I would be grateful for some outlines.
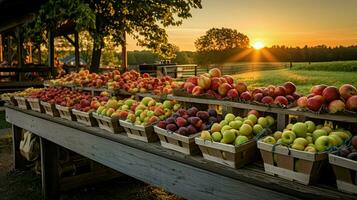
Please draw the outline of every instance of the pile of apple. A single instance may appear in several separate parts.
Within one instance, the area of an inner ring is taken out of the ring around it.
[[[43,89],[41,88],[35,88],[32,87],[28,88],[22,91],[19,91],[11,93],[5,93],[1,94],[1,96],[2,98],[7,97],[26,97],[30,96],[34,93],[38,92],[39,91]]]
[[[294,124],[288,124],[283,132],[277,131],[271,136],[266,136],[262,141],[266,143],[273,144],[282,144],[289,147],[293,149],[310,152],[321,152],[333,147],[341,145],[344,141],[349,139],[352,136],[350,132],[341,128],[337,129],[333,129],[332,123],[325,123],[325,125],[315,125],[315,123],[311,121],[307,121],[305,122],[298,122]]]
[[[116,97],[112,97],[106,102],[104,104],[102,100],[102,103],[101,101],[99,107],[97,102],[95,106],[98,106],[96,110],[96,113],[103,116],[112,117],[110,118],[117,117],[125,120],[129,113],[131,113],[135,111],[135,109],[139,103],[140,102],[138,102],[131,98],[121,100],[117,100],[117,98]]]
[[[73,108],[79,111],[86,112],[94,111],[98,109],[101,105],[105,105],[109,99],[109,94],[106,92],[100,92],[102,93],[98,96],[91,97],[87,99],[84,99],[80,100],[80,102],[74,105]]]
[[[290,82],[287,82],[280,86],[275,86],[271,85],[267,87],[257,88],[251,91],[247,91],[243,92],[240,96],[240,99],[244,101],[253,101],[269,105],[275,104],[276,105],[286,106],[290,104],[295,102],[300,96],[300,95],[296,93],[296,87],[294,83]]]
[[[170,117],[165,120],[160,121],[157,125],[159,127],[166,130],[177,133],[184,136],[189,136],[197,133],[205,129],[209,129],[213,123],[220,121],[221,116],[217,114],[216,110],[212,109],[208,109],[208,111],[199,111],[196,107],[192,107],[188,109],[180,109]]]
[[[182,106],[174,101],[166,100],[163,103],[157,102],[152,98],[150,97],[144,97],[141,101],[136,104],[135,103],[135,108],[131,108],[132,112],[130,112],[127,116],[127,117],[126,121],[131,122],[137,125],[141,125],[146,126],[151,125],[160,121],[160,120],[164,120],[172,115],[174,111],[178,111],[181,107]]]
[[[221,72],[218,68],[214,68],[205,73],[199,76],[192,76],[187,79],[183,86],[183,88],[188,94],[192,94],[193,96],[197,96],[205,94],[214,98],[221,99],[226,97],[231,99],[235,99],[239,98],[239,95],[247,90],[246,84],[240,83],[234,84],[234,80],[232,76],[226,75],[222,76]]]
[[[168,76],[164,76],[160,78],[153,77],[151,76],[147,73],[141,74],[133,70],[132,70],[122,74],[121,79],[110,82],[108,82],[108,88],[111,89],[123,89],[130,93],[145,93],[151,91],[155,94],[171,94],[173,89],[178,87],[180,86],[178,82],[173,81],[172,77]]]
[[[270,116],[263,117],[259,117],[259,113],[255,110],[251,110],[245,118],[240,117],[235,115],[231,113],[226,114],[225,118],[219,123],[214,123],[209,131],[202,131],[200,138],[204,140],[209,140],[226,144],[230,144],[239,145],[244,143],[248,141],[258,134],[262,132],[264,128],[266,128],[274,124],[274,118]]]
[[[315,112],[319,111],[323,108],[326,108],[329,113],[334,113],[344,111],[345,109],[351,111],[357,111],[357,89],[353,86],[349,84],[345,84],[338,88],[334,86],[320,85],[316,85],[312,87],[308,96],[303,96],[298,99],[297,103],[300,108],[306,108],[310,110]]]
[[[353,136],[352,141],[351,139],[352,144],[352,147],[351,148],[345,147],[340,148],[338,154],[339,156],[346,157],[346,158],[351,159],[355,161],[357,161],[357,136]]]

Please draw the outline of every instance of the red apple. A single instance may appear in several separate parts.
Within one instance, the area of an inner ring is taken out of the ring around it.
[[[297,103],[298,107],[302,108],[306,108],[307,106],[307,102],[308,98],[305,96],[301,97],[297,100]]]
[[[285,88],[282,86],[277,86],[276,88],[275,86],[274,95],[275,96],[285,96],[286,94]]]
[[[288,101],[290,102],[294,102],[295,100],[295,98],[291,95],[287,95],[285,96]]]
[[[275,104],[278,104],[287,106],[288,104],[288,99],[286,97],[282,96],[277,96],[274,101]]]
[[[198,86],[199,86],[203,89],[209,89],[211,85],[211,79],[209,77],[202,75],[201,75],[198,80]]]
[[[220,77],[221,76],[221,72],[220,69],[216,68],[213,68],[209,70],[210,77]]]
[[[342,97],[346,100],[350,97],[354,95],[357,95],[357,89],[353,86],[349,84],[345,84],[343,85],[339,88],[339,92],[341,96]]]
[[[266,96],[262,98],[261,101],[262,103],[267,104],[271,104],[275,101],[274,100],[271,96]]]
[[[230,89],[227,93],[227,97],[234,99],[232,98],[237,98],[238,96],[238,91],[237,90],[233,88],[234,89]]]
[[[194,88],[196,87],[193,83],[189,82],[190,84],[187,86],[186,91],[187,93],[191,94]]]
[[[224,83],[220,85],[218,89],[218,93],[223,97],[226,96],[227,92],[231,89],[232,89],[231,85],[227,83]]]
[[[250,110],[247,115],[247,116],[251,114],[255,115],[258,119],[259,117],[259,112],[255,110]]]
[[[317,85],[313,86],[310,90],[310,93],[312,93],[316,95],[322,95],[323,90],[328,86],[326,85]]]
[[[252,97],[249,91],[247,91],[243,92],[240,96],[240,99],[247,101],[249,101],[253,98]]]
[[[328,106],[329,113],[335,113],[341,111],[343,111],[345,108],[345,103],[343,101],[339,100],[334,100],[330,102]]]
[[[296,87],[294,83],[290,82],[285,82],[287,83],[284,83],[283,87],[285,88],[286,94],[292,94],[296,91]]]
[[[256,101],[260,102],[263,97],[264,97],[263,93],[254,93],[256,94],[252,93],[255,94],[253,96],[253,100]]]
[[[261,88],[257,88],[253,90],[252,93],[253,96],[258,93],[263,93],[263,90]]]
[[[196,76],[192,76],[188,78],[186,82],[190,82],[194,84],[195,85],[199,84],[198,83],[198,77]]]
[[[348,99],[346,102],[346,108],[349,110],[353,111],[357,111],[357,95],[353,95],[355,96],[352,96],[349,98]]]
[[[330,102],[334,100],[339,99],[339,93],[338,88],[337,88],[334,86],[329,86],[327,87],[323,90],[322,95],[327,102]]]
[[[271,85],[267,87],[268,91],[268,94],[266,95],[273,97],[277,96],[275,94],[275,86]]]
[[[308,99],[307,100],[307,108],[313,111],[319,111],[319,110],[323,104],[324,102],[324,97],[320,95],[317,95]]]
[[[234,80],[232,76],[228,75],[224,75],[223,78],[227,80],[226,81],[230,84],[233,84],[234,82]]]
[[[199,95],[203,93],[203,89],[199,86],[195,86],[192,91],[192,95],[196,96]]]
[[[222,83],[221,79],[217,77],[213,77],[211,80],[211,89],[214,90],[218,90],[218,88]]]
[[[246,84],[242,82],[238,82],[235,87],[239,94],[243,93],[243,92],[247,91],[247,85]]]

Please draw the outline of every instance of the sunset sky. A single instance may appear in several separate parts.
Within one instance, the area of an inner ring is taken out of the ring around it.
[[[182,50],[195,50],[194,42],[199,36],[204,35],[207,30],[213,27],[219,28],[224,27],[236,29],[249,37],[252,42],[261,41],[265,46],[278,45],[297,46],[325,44],[330,46],[343,45],[357,45],[357,0],[202,0],[202,9],[192,11],[192,18],[185,20],[182,26],[176,27],[171,27],[167,29],[170,42],[178,46]],[[128,40],[128,50],[140,50],[141,48],[136,46],[134,40]]]

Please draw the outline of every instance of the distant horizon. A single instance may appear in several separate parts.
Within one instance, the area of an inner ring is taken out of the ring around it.
[[[292,1],[276,0],[265,1],[263,0],[202,0],[203,9],[195,9],[191,11],[193,17],[184,20],[182,25],[177,27],[170,27],[166,29],[168,36],[170,42],[179,47],[180,51],[195,51],[194,42],[197,38],[205,34],[206,31],[213,27],[222,28],[222,27],[236,29],[237,31],[247,35],[252,43],[260,40],[267,48],[275,45],[291,47],[298,47],[324,45],[332,47],[357,45],[357,16],[354,11],[357,6],[357,1],[353,0],[346,0],[342,1],[336,0],[296,0]],[[136,42],[128,36],[127,47],[128,50],[143,50],[144,48],[136,46]]]

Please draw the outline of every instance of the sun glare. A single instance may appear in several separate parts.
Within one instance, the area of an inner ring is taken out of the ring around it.
[[[257,41],[253,43],[252,46],[254,49],[258,50],[263,48],[264,46],[264,45],[261,41]]]

